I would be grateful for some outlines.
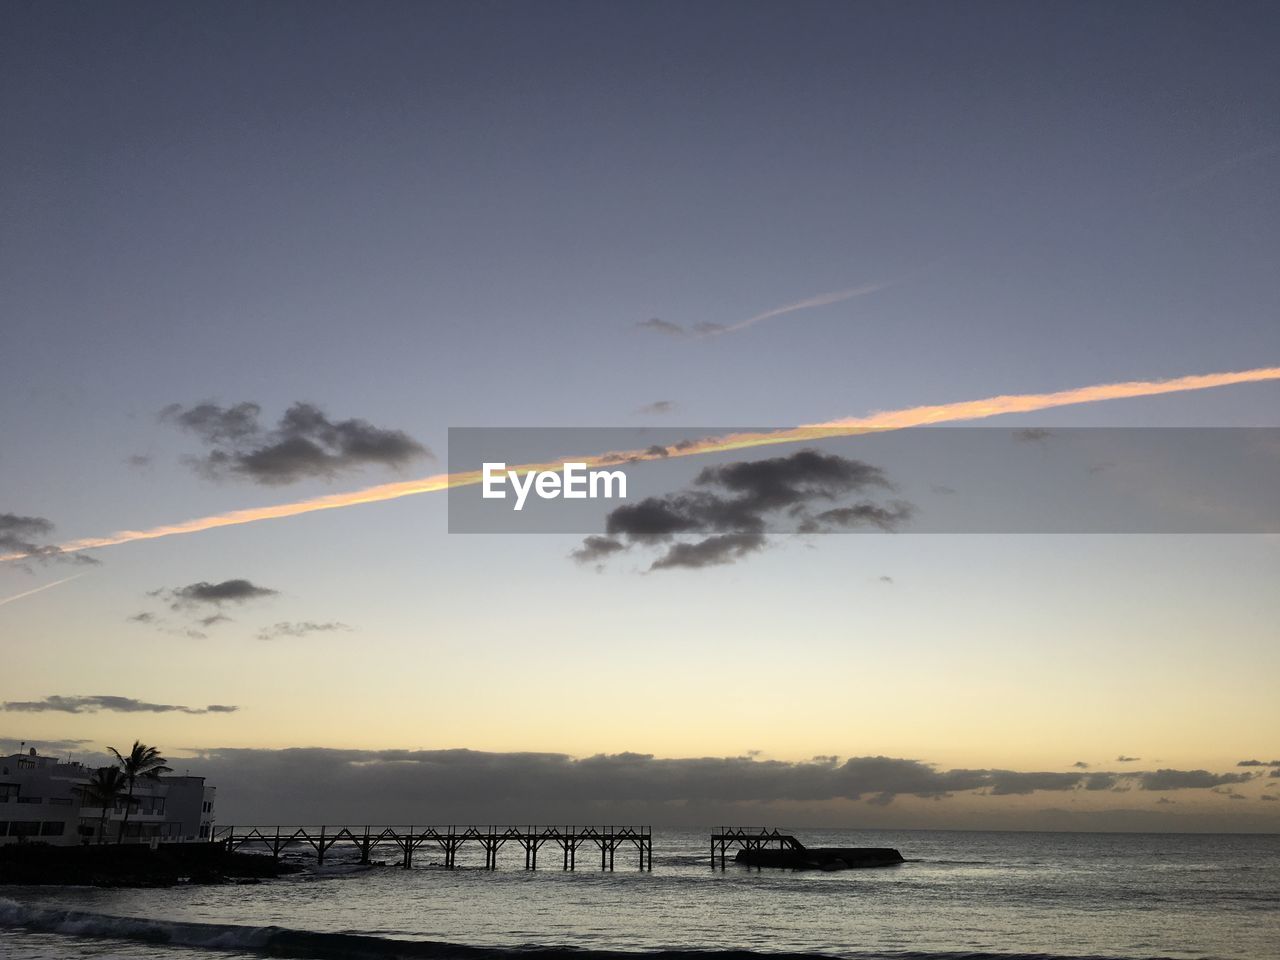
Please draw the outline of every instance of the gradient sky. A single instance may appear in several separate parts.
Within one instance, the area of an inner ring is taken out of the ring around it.
[[[50,520],[52,544],[444,470],[449,426],[791,425],[923,404],[1280,365],[1280,67],[1280,13],[1268,3],[391,3],[7,4],[0,7],[0,512]],[[174,706],[237,705],[236,713],[3,711],[0,736],[31,741],[87,740],[83,752],[139,737],[168,751],[299,746],[655,754],[661,757],[884,755],[952,767],[1060,771],[1078,763],[1222,771],[1280,755],[1279,541],[1273,537],[886,536],[797,539],[727,567],[643,575],[626,563],[597,573],[567,559],[580,537],[448,535],[444,497],[424,496],[101,550],[97,566],[0,563],[0,600],[73,575],[77,579],[0,606],[0,703],[103,694]],[[409,434],[438,458],[279,485],[200,476],[189,460],[208,451],[161,409],[254,401],[270,425],[295,401]],[[1274,382],[1002,417],[1011,426],[1276,426],[1280,387]],[[231,619],[186,637],[194,616],[148,593],[241,577],[278,594],[222,608]],[[1185,791],[1224,825],[1280,826],[1263,779],[1238,787],[1247,804],[1207,790]],[[680,336],[648,326],[734,325],[788,305],[863,286],[878,289],[713,336]],[[347,626],[264,640],[257,634],[277,623]],[[1155,814],[1155,800],[1128,792],[1107,802]],[[842,686],[814,696],[815,679]]]

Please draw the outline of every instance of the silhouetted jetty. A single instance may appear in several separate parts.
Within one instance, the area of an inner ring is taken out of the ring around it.
[[[437,851],[443,854],[443,865],[450,870],[456,867],[458,853],[471,843],[485,851],[485,869],[496,870],[499,851],[509,843],[524,850],[524,869],[537,870],[540,848],[549,845],[559,849],[562,871],[575,870],[578,849],[596,847],[600,853],[600,869],[613,871],[616,850],[634,848],[638,854],[639,870],[652,870],[652,832],[650,826],[475,826],[465,825],[428,826],[232,826],[215,828],[212,839],[232,852],[243,846],[265,846],[276,860],[289,845],[308,845],[315,853],[318,863],[323,863],[328,852],[338,845],[354,847],[360,854],[360,863],[369,863],[373,851],[384,845],[401,852],[403,868],[411,869],[416,850]]]
[[[749,866],[794,869],[836,870],[890,866],[906,862],[897,849],[864,847],[850,848],[807,848],[793,835],[782,833],[775,828],[743,829],[722,828],[711,836],[711,862],[714,870],[718,856],[720,869],[726,868],[728,850],[736,847],[735,862]]]

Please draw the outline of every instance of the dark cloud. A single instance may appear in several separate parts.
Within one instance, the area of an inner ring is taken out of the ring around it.
[[[689,332],[684,326],[655,317],[646,320],[635,322],[636,328],[674,337],[689,337]]]
[[[990,791],[993,795],[1024,795],[1039,791],[1058,791],[1075,789],[1081,782],[1080,774],[1048,772],[1019,772],[998,770],[989,772],[992,783]]]
[[[1237,764],[1238,767],[1271,767],[1280,768],[1280,760],[1263,761],[1254,759],[1239,761]]]
[[[1268,794],[1264,794],[1259,798],[1263,801],[1274,802],[1280,801],[1280,797]]]
[[[25,560],[34,560],[40,562],[67,562],[81,564],[98,564],[96,560],[82,552],[67,552],[45,541],[55,528],[52,522],[43,517],[23,516],[10,513],[0,513],[0,555],[13,554]]]
[[[885,531],[893,530],[910,519],[914,510],[910,504],[896,500],[889,508],[869,503],[863,503],[852,506],[830,509],[804,519],[799,524],[798,533],[816,533],[835,528],[849,528],[873,526]]]
[[[652,563],[650,570],[670,569],[680,567],[694,569],[728,563],[765,547],[765,536],[754,532],[717,534],[695,542],[674,542],[666,552]]]
[[[672,401],[668,400],[659,400],[643,405],[635,412],[642,415],[664,415],[670,413],[676,408],[676,404]]]
[[[1233,774],[1214,774],[1204,770],[1183,771],[1168,769],[1161,769],[1136,775],[1140,786],[1143,790],[1158,791],[1212,788],[1225,785],[1245,782],[1251,779],[1252,775],[1247,773]]]
[[[1091,765],[1089,763],[1082,761],[1077,761],[1071,765],[1078,769],[1088,769]]]
[[[157,619],[153,613],[143,611],[127,618],[129,622],[134,622],[146,624],[150,624],[155,623]]]
[[[1134,757],[1126,756],[1122,754],[1116,757],[1116,762],[1128,763],[1129,762],[1137,762],[1142,759],[1138,757]]]
[[[627,503],[608,513],[605,537],[588,538],[572,556],[582,562],[592,562],[634,545],[662,545],[665,549],[648,569],[699,568],[732,562],[767,546],[765,532],[770,520],[781,516],[803,534],[864,527],[893,530],[910,518],[913,507],[898,500],[887,506],[866,502],[832,507],[815,513],[812,506],[871,489],[890,490],[892,486],[881,469],[863,462],[807,449],[788,456],[704,467],[695,478],[693,489]],[[680,536],[697,536],[695,540],[676,540]]]
[[[1085,790],[1092,791],[1114,790],[1119,785],[1118,779],[1114,774],[1106,773],[1093,773],[1084,777],[1082,784]]]
[[[955,488],[942,484],[931,484],[930,487],[931,492],[940,495],[953,495],[958,492]]]
[[[634,752],[577,758],[558,753],[491,753],[467,750],[376,750],[301,748],[284,750],[220,749],[208,751],[190,765],[215,783],[235,807],[222,811],[225,818],[274,823],[279,816],[309,822],[411,822],[427,806],[441,822],[570,822],[617,822],[621,819],[660,824],[759,822],[797,805],[859,800],[883,807],[903,796],[944,800],[954,795],[1023,796],[1036,792],[1065,794],[1083,787],[1083,774],[992,769],[944,769],[920,760],[880,756],[820,757],[798,762],[763,760],[749,756],[664,759]]]
[[[318,633],[342,631],[350,631],[351,627],[344,623],[338,622],[321,622],[303,621],[301,622],[279,622],[270,627],[264,629],[257,634],[257,638],[261,640],[270,640],[282,638],[294,638],[301,637],[314,633]]]
[[[17,738],[0,737],[0,755],[8,755],[12,753],[23,752],[33,748],[40,754],[47,755],[53,755],[79,751],[87,744],[93,743],[93,741],[84,739],[69,739],[36,741]]]
[[[226,713],[235,712],[238,708],[234,706],[212,704],[205,707],[191,707],[180,705],[153,703],[126,697],[107,695],[76,696],[51,695],[37,701],[8,701],[0,705],[0,709],[24,712],[61,712],[73,714],[90,713],[105,711],[129,713],[166,713],[175,712],[189,714]]]
[[[1020,442],[1034,442],[1043,441],[1052,436],[1052,431],[1045,428],[1025,428],[1015,432],[1014,439]]]
[[[880,582],[888,584],[894,584],[895,581],[893,577],[888,575],[882,575],[878,578]]]
[[[233,618],[221,613],[216,613],[211,615],[198,619],[198,623],[203,627],[207,628],[223,622],[230,622]]]
[[[1269,777],[1272,778],[1280,778],[1280,769],[1275,769],[1270,772]]]
[[[580,563],[597,563],[616,553],[626,549],[626,545],[611,538],[593,535],[585,538],[580,547],[571,552],[570,557]]]
[[[125,458],[125,462],[128,466],[141,469],[150,465],[152,461],[152,457],[148,455],[134,454]]]
[[[401,467],[416,459],[433,456],[428,449],[403,431],[379,428],[361,419],[331,420],[317,407],[306,403],[294,403],[271,430],[259,424],[261,409],[256,403],[242,403],[227,407],[207,402],[188,408],[174,403],[160,412],[161,420],[174,423],[197,436],[211,450],[206,456],[193,459],[199,471],[214,477],[230,475],[245,477],[257,483],[280,485],[315,477],[329,478],[365,465]]]
[[[177,588],[152,591],[149,595],[159,597],[168,601],[172,609],[179,610],[202,604],[219,606],[225,603],[241,603],[252,600],[276,596],[278,591],[256,585],[247,579],[238,578],[215,583],[204,581]]]

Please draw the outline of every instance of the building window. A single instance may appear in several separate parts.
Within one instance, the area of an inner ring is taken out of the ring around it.
[[[43,803],[43,798],[39,797],[26,797],[20,796],[16,798],[18,803],[23,804],[39,804]]]
[[[74,801],[70,798],[50,798],[48,803],[55,805],[71,805]]]
[[[4,837],[8,834],[9,822],[7,821],[0,821],[0,837]]]
[[[40,826],[40,822],[36,821],[13,821],[10,825],[10,836],[22,838],[38,835]]]
[[[11,798],[16,798],[19,794],[19,784],[0,783],[0,802],[6,802]]]
[[[40,836],[63,836],[66,825],[64,821],[44,821],[41,825]]]

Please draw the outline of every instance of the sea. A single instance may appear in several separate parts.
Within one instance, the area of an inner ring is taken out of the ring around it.
[[[796,830],[808,846],[894,846],[908,861],[895,867],[833,872],[712,868],[707,830],[655,830],[652,871],[640,872],[634,851],[617,850],[614,872],[602,872],[584,848],[574,872],[563,872],[555,849],[543,848],[538,871],[525,871],[521,847],[504,848],[495,871],[484,870],[478,848],[448,871],[420,850],[412,870],[400,869],[391,850],[374,851],[387,862],[364,868],[336,849],[320,869],[297,848],[285,855],[309,866],[300,874],[256,884],[139,889],[0,887],[0,955],[7,960],[62,960],[81,957],[180,960],[197,957],[426,958],[433,960],[525,960],[570,956],[586,960],[639,956],[676,960],[825,957],[853,960],[943,960],[1100,958],[1263,960],[1280,957],[1280,835],[1228,835]]]

